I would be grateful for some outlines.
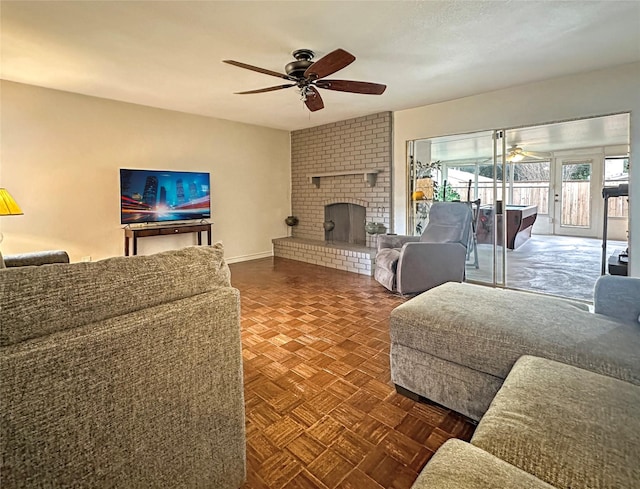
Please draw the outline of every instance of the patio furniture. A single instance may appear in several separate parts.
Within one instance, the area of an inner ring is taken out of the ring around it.
[[[609,198],[614,197],[629,197],[629,188],[628,184],[620,184],[614,187],[603,187],[602,192],[604,204],[602,250],[601,275],[605,275],[606,271],[605,267],[605,263],[607,260],[607,252],[608,218]],[[628,255],[627,258],[627,262],[620,261],[620,249],[615,252],[608,261],[610,274],[623,275],[627,275],[627,271]]]
[[[483,225],[479,228],[478,237],[478,242],[485,244],[493,244],[494,240],[493,227],[492,225],[494,209],[496,209],[497,238],[499,246],[502,242],[503,224],[503,220],[506,219],[506,245],[508,249],[514,250],[526,242],[531,236],[533,226],[537,217],[537,206],[529,206],[509,205],[505,206],[505,214],[502,213],[501,205],[495,206],[491,205],[481,207],[481,213],[480,220]]]
[[[478,242],[477,233],[479,222],[480,213],[481,199],[476,199],[478,200],[466,202],[470,205],[472,212],[471,231],[469,245],[467,251],[467,255],[466,259],[469,260],[473,252],[473,264],[476,269],[480,268],[479,267],[478,251],[477,246]]]

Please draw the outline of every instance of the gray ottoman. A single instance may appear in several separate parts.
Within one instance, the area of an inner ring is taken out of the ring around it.
[[[461,283],[447,283],[413,298],[392,311],[390,322],[391,350],[391,377],[396,386],[436,402],[476,420],[482,417],[516,360],[526,354],[555,360],[640,385],[640,328],[637,323],[626,322],[600,314],[590,313],[586,305],[548,296]]]
[[[640,418],[638,414],[640,403],[640,387],[612,378],[546,359],[525,356],[518,360],[476,430],[470,443],[560,489],[583,488],[614,489],[631,489],[640,487]]]

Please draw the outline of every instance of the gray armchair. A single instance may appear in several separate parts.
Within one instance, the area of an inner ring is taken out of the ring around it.
[[[471,228],[472,213],[469,204],[460,202],[437,202],[432,205],[429,215],[429,222],[422,236],[407,236],[379,235],[374,278],[391,291],[396,291],[402,295],[419,293],[450,281],[460,282],[464,279],[467,250]]]

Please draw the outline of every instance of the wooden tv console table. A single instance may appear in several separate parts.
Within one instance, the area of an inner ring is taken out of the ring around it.
[[[137,239],[143,237],[169,235],[188,233],[197,233],[197,239],[198,245],[202,245],[202,237],[201,232],[207,231],[207,244],[211,246],[212,237],[211,236],[211,223],[199,223],[197,224],[174,224],[170,226],[162,225],[164,226],[140,227],[134,228],[128,227],[124,228],[124,252],[125,256],[129,256],[129,241],[131,237],[133,241],[133,255],[137,255]]]

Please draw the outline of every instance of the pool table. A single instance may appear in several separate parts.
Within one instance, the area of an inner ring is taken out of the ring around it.
[[[508,249],[515,250],[531,237],[531,231],[537,217],[537,206],[506,205],[504,210],[506,211],[507,233],[506,240]],[[494,206],[492,205],[480,206],[480,213],[477,233],[478,243],[484,243],[489,244],[493,243],[493,236],[492,229]],[[497,234],[499,242],[502,238],[504,213],[500,212],[497,215]],[[501,211],[500,204],[497,209]]]

